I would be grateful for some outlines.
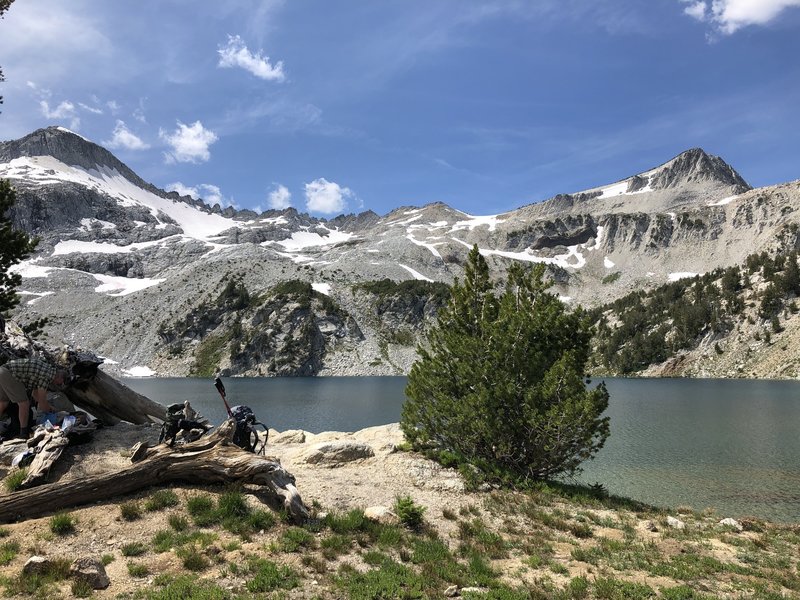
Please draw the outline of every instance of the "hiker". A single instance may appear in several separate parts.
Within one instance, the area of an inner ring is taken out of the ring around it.
[[[11,360],[0,367],[0,414],[4,413],[9,407],[9,403],[17,404],[19,431],[17,432],[12,429],[9,433],[23,439],[27,439],[30,435],[31,429],[31,401],[29,397],[29,392],[39,411],[54,412],[47,398],[47,389],[50,384],[63,385],[66,378],[66,371],[55,366],[40,358]]]

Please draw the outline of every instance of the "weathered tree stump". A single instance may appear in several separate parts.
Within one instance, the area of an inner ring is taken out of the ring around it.
[[[46,513],[127,494],[156,485],[179,482],[194,484],[238,483],[259,485],[287,510],[292,519],[301,522],[309,516],[295,485],[295,477],[284,469],[278,459],[249,453],[234,445],[231,441],[235,427],[230,419],[212,433],[194,442],[179,447],[171,448],[165,444],[150,448],[140,444],[135,447],[134,456],[136,460],[130,468],[76,480],[43,485],[30,489],[15,492],[4,497],[0,503],[0,523],[39,516]]]

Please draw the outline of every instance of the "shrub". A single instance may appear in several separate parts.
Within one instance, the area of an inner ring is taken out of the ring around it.
[[[416,504],[410,496],[406,496],[402,497],[398,496],[395,501],[394,510],[401,522],[408,527],[413,529],[419,527],[423,521],[423,516],[426,508]]]
[[[407,439],[420,449],[433,443],[438,449],[450,451],[464,462],[472,463],[492,479],[528,482],[576,472],[581,462],[593,456],[603,445],[609,433],[608,417],[601,417],[608,404],[608,394],[603,383],[591,390],[582,381],[592,334],[587,315],[580,308],[569,313],[557,296],[546,292],[543,264],[528,270],[517,264],[511,265],[503,294],[496,296],[486,263],[475,246],[469,256],[464,281],[454,284],[451,302],[439,312],[436,326],[430,331],[427,348],[421,348],[420,357],[411,369],[400,423]]]

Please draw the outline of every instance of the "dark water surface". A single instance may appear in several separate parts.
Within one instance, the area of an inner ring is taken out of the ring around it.
[[[757,516],[783,521],[800,522],[800,383],[788,381],[650,379],[606,379],[611,398],[608,414],[611,418],[611,435],[596,459],[587,463],[581,481],[602,483],[612,492],[661,506],[687,505],[697,509],[714,507],[721,516]],[[399,420],[406,381],[404,377],[334,377],[326,378],[225,378],[229,404],[248,404],[262,420],[277,430],[300,429],[315,432],[328,430],[351,431]],[[127,385],[164,405],[189,399],[194,407],[216,424],[225,418],[225,408],[210,379],[157,378],[124,380]]]

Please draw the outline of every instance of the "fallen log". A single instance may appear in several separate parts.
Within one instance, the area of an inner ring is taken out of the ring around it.
[[[107,425],[113,425],[118,423],[122,420],[135,424],[143,424],[158,421],[164,421],[166,407],[134,391],[99,369],[92,378],[67,387],[64,392],[69,399],[76,405],[100,420]]]
[[[47,476],[51,468],[61,455],[63,451],[69,443],[67,436],[60,430],[46,431],[42,430],[35,440],[35,445],[32,449],[35,454],[33,460],[28,467],[28,472],[19,489],[21,489],[33,487],[43,482]]]
[[[169,483],[209,484],[232,483],[261,485],[272,501],[282,506],[295,521],[301,522],[308,518],[308,512],[295,486],[294,476],[285,470],[277,459],[247,452],[231,443],[235,427],[233,420],[228,420],[215,431],[195,442],[172,448],[165,444],[150,448],[140,443],[135,448],[132,466],[122,470],[71,481],[64,481],[15,492],[4,496],[0,505],[0,523],[36,517],[51,512],[131,493],[153,486]]]

